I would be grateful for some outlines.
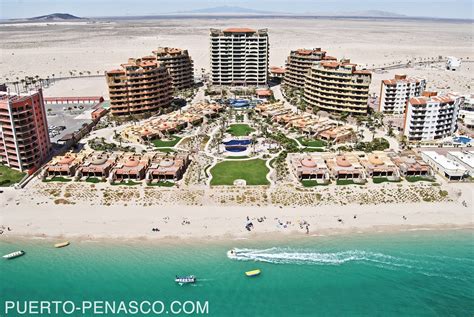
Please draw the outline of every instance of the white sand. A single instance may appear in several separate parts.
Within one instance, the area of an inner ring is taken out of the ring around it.
[[[97,205],[93,200],[76,201],[76,205],[55,205],[30,189],[24,196],[20,191],[8,188],[1,198],[0,226],[10,227],[13,231],[4,231],[3,236],[83,237],[90,238],[170,238],[249,237],[279,233],[306,236],[306,227],[300,228],[298,222],[305,220],[310,224],[310,235],[355,232],[365,232],[422,229],[463,228],[474,228],[473,205],[473,184],[451,185],[451,196],[457,196],[453,202],[419,203],[394,203],[358,205],[333,205],[292,207],[283,207],[271,205],[261,206],[212,205],[204,206],[181,205],[172,203],[149,206],[126,204],[118,204],[110,206]],[[247,215],[255,226],[250,233],[245,228]],[[291,222],[285,229],[277,221],[284,223]],[[267,218],[262,223],[256,220],[261,217]],[[151,228],[159,228],[161,232],[153,232]],[[467,201],[468,207],[462,205],[461,201]],[[183,220],[187,220],[191,223],[183,225]],[[342,223],[337,220],[342,219]]]

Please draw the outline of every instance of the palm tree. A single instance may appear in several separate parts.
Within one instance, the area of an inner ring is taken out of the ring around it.
[[[252,140],[253,151],[255,154],[255,147],[257,143],[257,136],[254,134],[252,137],[252,138],[251,142]]]

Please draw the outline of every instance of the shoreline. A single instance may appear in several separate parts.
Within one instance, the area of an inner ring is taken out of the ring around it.
[[[238,243],[248,241],[251,243],[290,242],[304,241],[305,240],[319,238],[362,236],[374,236],[386,234],[401,234],[411,232],[436,232],[459,231],[474,231],[474,223],[463,225],[452,225],[448,224],[440,225],[410,226],[381,226],[365,229],[367,230],[353,229],[337,229],[335,230],[327,229],[320,232],[307,235],[295,232],[287,233],[276,232],[266,233],[254,233],[246,237],[227,234],[219,236],[202,236],[198,237],[166,236],[157,237],[141,236],[106,236],[74,235],[58,235],[60,236],[51,235],[15,234],[0,236],[0,241],[10,243],[27,240],[30,241],[42,241],[50,243],[57,243],[59,239],[68,239],[72,243],[97,243],[116,244],[125,242],[133,244],[138,243],[159,243],[163,246],[171,246],[186,243],[186,245],[193,245],[205,243],[207,245],[214,245],[227,244],[230,242],[234,242]]]
[[[146,241],[183,241],[198,240],[202,241],[229,240],[278,240],[278,237],[286,239],[339,235],[366,234],[381,232],[399,232],[408,231],[474,229],[474,222],[471,210],[454,201],[442,203],[419,203],[372,205],[345,205],[302,207],[295,208],[289,207],[280,208],[272,206],[259,207],[243,206],[110,206],[73,205],[67,206],[28,206],[24,204],[6,207],[0,214],[0,225],[6,227],[0,239],[20,238],[71,239],[85,240],[110,239]],[[250,232],[246,228],[247,222],[252,222],[253,227]],[[307,224],[310,233],[305,233]],[[151,230],[158,227],[159,232]]]

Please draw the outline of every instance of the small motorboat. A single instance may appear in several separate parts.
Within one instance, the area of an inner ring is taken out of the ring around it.
[[[184,284],[191,284],[196,282],[196,277],[194,275],[191,275],[187,276],[176,276],[175,281],[177,283],[181,285]]]
[[[253,270],[245,272],[245,275],[249,277],[252,277],[260,275],[261,271],[258,269],[254,270]]]
[[[62,248],[67,246],[71,243],[68,241],[64,241],[66,242],[57,243],[53,246],[56,248]]]
[[[17,251],[4,255],[3,258],[8,259],[13,259],[24,255],[25,253],[25,251],[21,250],[19,251]]]

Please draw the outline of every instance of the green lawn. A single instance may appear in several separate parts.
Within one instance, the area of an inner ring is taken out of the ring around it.
[[[274,165],[277,158],[276,157],[272,159],[271,159],[269,164],[272,168],[276,167]]]
[[[84,181],[91,183],[99,183],[104,182],[106,181],[96,177],[89,177]]]
[[[315,180],[302,180],[301,182],[304,187],[308,187],[321,186],[326,186],[330,184],[323,184],[319,183]]]
[[[158,139],[151,141],[155,147],[159,148],[164,147],[174,147],[181,139],[181,138],[176,136],[172,136],[170,140],[164,140]]]
[[[152,186],[165,187],[172,187],[176,184],[175,183],[167,181],[159,181],[161,182],[157,182],[148,184],[148,186]]]
[[[211,181],[211,185],[233,185],[234,180],[239,179],[245,179],[248,185],[268,185],[269,183],[266,176],[269,171],[265,164],[266,160],[256,159],[255,160],[237,161],[226,161],[219,163],[210,170],[213,177]]]
[[[301,151],[304,152],[323,152],[327,151],[323,148],[319,148],[313,147],[314,148],[306,147]]]
[[[300,137],[296,139],[304,146],[309,147],[323,147],[327,145],[325,141],[317,139],[308,139],[304,137]]]
[[[338,185],[360,185],[362,184],[358,184],[353,181],[354,180],[348,179],[338,179],[336,183]]]
[[[166,153],[174,153],[175,151],[174,149],[170,148],[158,148],[158,151]]]
[[[3,165],[0,165],[0,187],[7,187],[19,182],[26,174]]]
[[[72,180],[73,179],[63,177],[61,176],[55,176],[50,179],[46,179],[42,181],[44,182],[71,182]]]
[[[232,126],[231,124],[227,131],[229,133],[233,136],[247,136],[252,132],[255,130],[248,125],[246,124],[233,124]]]
[[[434,180],[432,179],[420,176],[407,176],[405,179],[409,182],[417,182],[421,181],[430,182],[434,182]]]

